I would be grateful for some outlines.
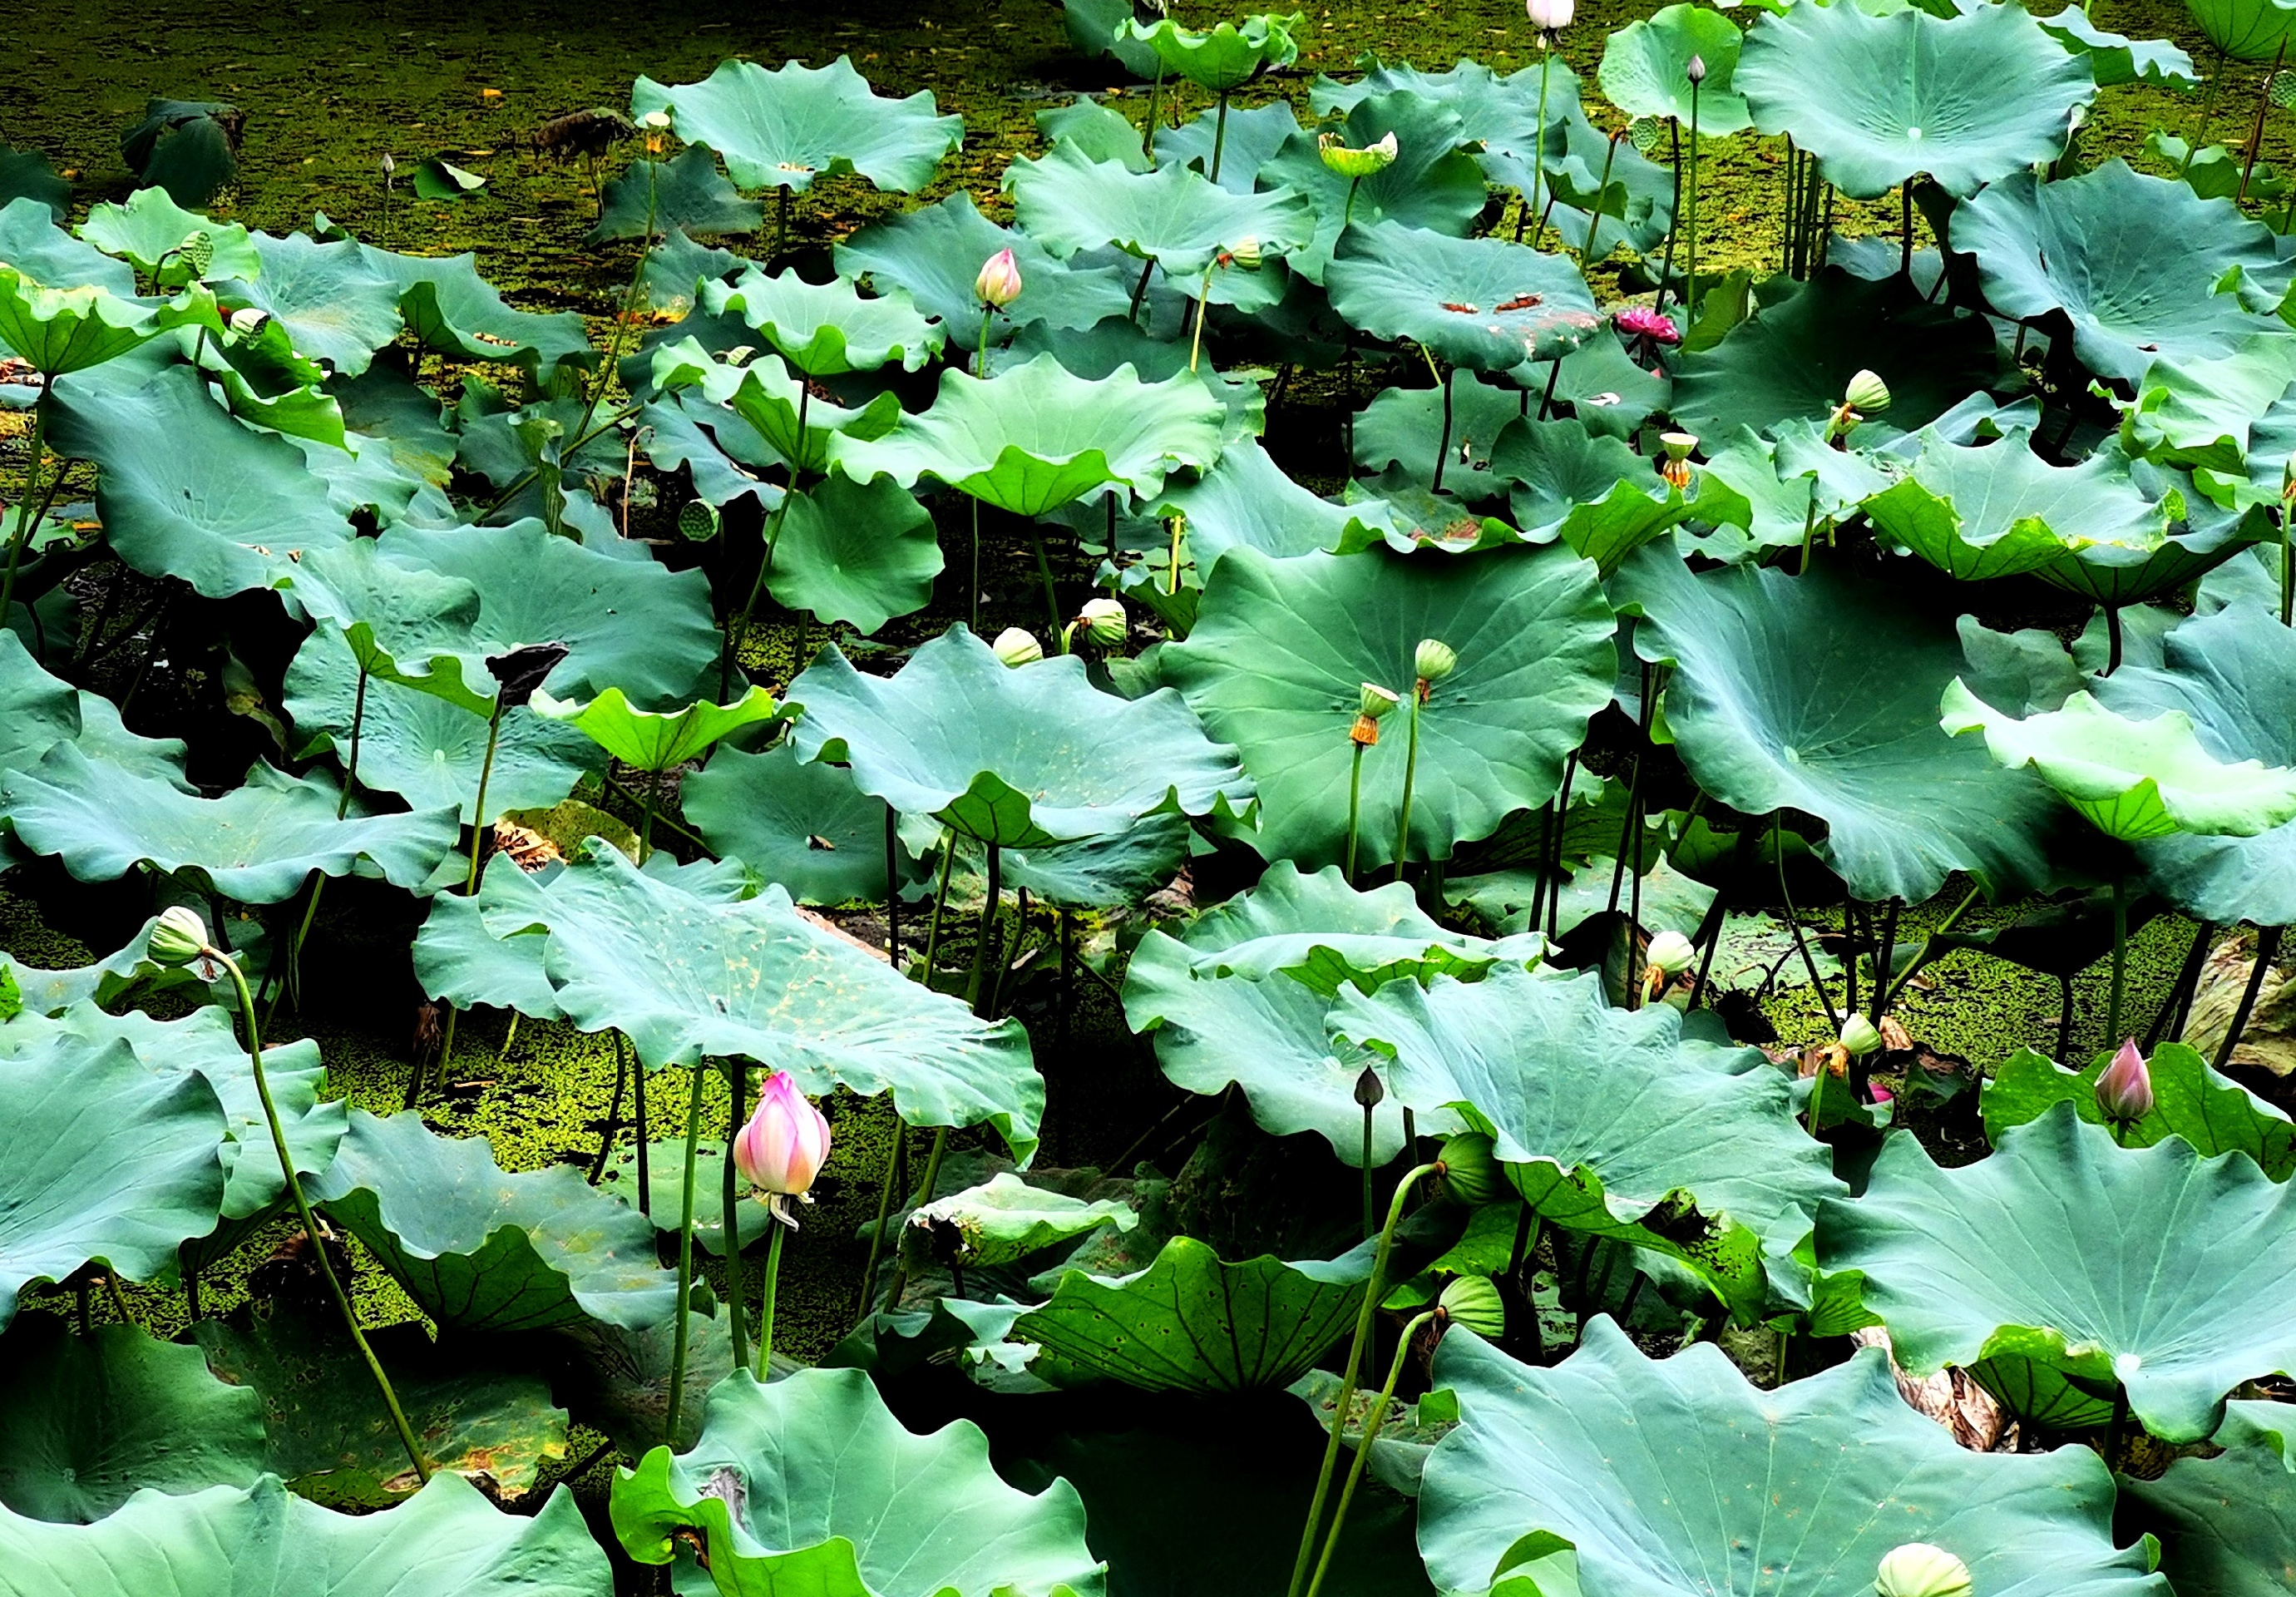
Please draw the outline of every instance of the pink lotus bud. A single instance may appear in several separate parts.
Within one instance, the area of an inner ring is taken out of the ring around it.
[[[1574,14],[1574,0],[1526,0],[1526,9],[1529,20],[1534,27],[1544,32],[1552,33],[1570,25]]]
[[[976,295],[984,304],[1002,309],[1017,299],[1022,291],[1022,281],[1012,250],[1007,248],[992,256],[984,265],[976,281]]]
[[[2108,1120],[2125,1124],[2140,1121],[2152,1112],[2155,1101],[2147,1066],[2132,1038],[2124,1041],[2113,1059],[2095,1083],[2095,1099]]]
[[[776,1217],[795,1227],[783,1199],[807,1194],[826,1159],[832,1140],[828,1122],[802,1093],[789,1073],[776,1071],[767,1079],[756,1111],[734,1139],[733,1157],[739,1172],[765,1196]]]
[[[1613,326],[1624,336],[1646,340],[1654,344],[1671,346],[1680,342],[1680,333],[1670,318],[1651,309],[1636,306],[1620,310],[1613,317]]]

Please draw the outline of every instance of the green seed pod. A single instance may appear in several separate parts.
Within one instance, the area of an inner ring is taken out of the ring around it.
[[[1841,1044],[1852,1057],[1861,1058],[1883,1048],[1884,1040],[1877,1027],[1863,1015],[1852,1014],[1842,1025],[1840,1035]]]
[[[1318,135],[1318,152],[1325,167],[1340,176],[1354,181],[1371,177],[1390,166],[1398,155],[1398,144],[1392,130],[1377,142],[1360,149],[1349,148],[1340,135],[1330,133]]]
[[[1851,408],[1869,416],[1887,411],[1891,402],[1890,391],[1882,378],[1871,370],[1861,369],[1851,377],[1845,390],[1845,401]]]
[[[159,917],[150,934],[147,947],[148,957],[155,963],[166,968],[178,968],[191,964],[204,955],[209,946],[205,925],[196,911],[180,904],[166,910]]]
[[[1399,703],[1399,696],[1378,685],[1365,682],[1359,686],[1358,715],[1374,720],[1382,719],[1395,709]]]
[[[1464,1132],[1447,1138],[1439,1156],[1447,1188],[1462,1202],[1478,1206],[1497,1200],[1509,1190],[1500,1164],[1496,1158],[1494,1140],[1481,1133]]]
[[[718,511],[704,500],[697,500],[688,502],[680,511],[676,525],[681,535],[691,541],[704,542],[715,538],[720,530],[721,519]]]
[[[1440,640],[1427,638],[1418,644],[1414,653],[1414,673],[1421,681],[1431,683],[1444,679],[1456,669],[1457,658],[1455,651]]]
[[[196,230],[186,235],[174,253],[190,268],[193,277],[203,276],[213,262],[214,246],[212,235],[204,230]]]
[[[1961,1559],[1932,1544],[1917,1543],[1900,1545],[1884,1556],[1880,1564],[1875,1585],[1876,1597],[1972,1597],[1973,1588],[1969,1568]]]
[[[1489,1341],[1496,1341],[1505,1333],[1505,1310],[1500,1293],[1493,1282],[1486,1277],[1468,1275],[1456,1278],[1445,1288],[1439,1299],[1439,1306],[1451,1323],[1464,1328]]]

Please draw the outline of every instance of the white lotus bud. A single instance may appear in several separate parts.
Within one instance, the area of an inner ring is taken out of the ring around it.
[[[1044,657],[1042,646],[1032,634],[1017,627],[1007,627],[991,643],[992,651],[1000,661],[1009,667],[1018,667],[1041,661]]]

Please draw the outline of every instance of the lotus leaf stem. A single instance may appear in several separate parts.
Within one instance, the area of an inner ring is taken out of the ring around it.
[[[1361,1169],[1362,1181],[1363,1233],[1367,1238],[1374,1235],[1376,1224],[1374,1186],[1374,1163],[1375,1102],[1367,1102],[1363,1105],[1363,1143]]]
[[[1783,840],[1782,816],[1773,815],[1773,848],[1782,899],[1787,910],[1789,927],[1813,987],[1820,1000],[1831,1028],[1839,1036],[1842,1021],[1820,975],[1808,945],[1788,884]]]
[[[1189,370],[1193,374],[1199,370],[1203,325],[1207,312],[1210,284],[1218,260],[1216,257],[1205,267],[1194,309],[1193,325],[1192,335]]]
[[[1332,1521],[1308,1591],[1308,1597],[1316,1597],[1336,1552],[1348,1513],[1385,1420],[1414,1337],[1436,1318],[1436,1312],[1429,1309],[1406,1324],[1382,1390],[1362,1423],[1362,1434],[1334,1512]],[[1343,1410],[1333,1416],[1334,1431],[1344,1428],[1347,1416]]]
[[[1896,990],[1891,982],[1891,971],[1900,905],[1894,897],[1888,903],[1878,943],[1868,1020],[1878,1026]]]
[[[942,862],[938,886],[929,923],[928,934],[919,980],[930,988],[943,923],[944,911],[950,884],[955,848],[954,832],[944,831],[941,842]]]
[[[988,950],[995,937],[996,922],[1001,907],[1001,845],[992,842],[987,845],[986,889],[966,992],[966,1002],[979,1013],[982,999]]]
[[[1607,197],[1608,183],[1618,146],[1624,133],[1612,134],[1608,142],[1585,242],[1581,249],[1581,269],[1589,269],[1597,263],[1595,246]]]
[[[1547,934],[1551,941],[1558,934],[1559,906],[1563,874],[1562,864],[1570,794],[1578,761],[1578,751],[1574,749],[1566,759],[1556,800],[1556,821],[1551,840],[1549,890],[1546,902]]]
[[[689,1345],[690,1302],[693,1276],[693,1256],[700,1128],[703,1092],[701,1065],[689,1071],[689,1099],[686,1115],[678,1248],[677,1291],[664,1432],[664,1442],[675,1449],[678,1442]]]
[[[1062,633],[1062,619],[1054,577],[1040,523],[1031,523],[1030,529],[1036,559],[1046,599],[1051,632],[1057,637]]]
[[[2278,513],[2281,527],[2280,618],[2284,626],[2296,625],[2296,548],[2292,548],[2291,529],[2288,509],[2284,506]],[[2296,207],[2296,183],[2292,183],[2292,207]]]
[[[726,1060],[730,1090],[727,1130],[722,1163],[721,1214],[724,1255],[728,1281],[727,1300],[733,1368],[739,1370],[748,1363],[744,1295],[744,1272],[739,1222],[741,1197],[739,1171],[733,1155],[734,1144],[743,1124],[747,1089],[747,1059],[735,1054]],[[761,1319],[760,1334],[770,1330]]]
[[[589,1184],[595,1187],[603,1177],[604,1166],[611,1154],[619,1127],[621,1100],[627,1083],[627,1056],[620,1045],[620,1033],[615,1033],[616,1075],[605,1128],[588,1176]],[[645,1212],[645,1206],[641,1202],[641,1213]],[[641,1183],[640,1193],[643,1198],[644,1187]]]
[[[1215,128],[1215,141],[1209,177],[1210,182],[1217,184],[1219,180],[1224,152],[1225,134],[1229,102],[1229,92],[1224,89],[1218,93]]]
[[[1544,147],[1547,118],[1548,95],[1553,51],[1553,39],[1542,31],[1541,39],[1542,47],[1538,125],[1538,144],[1532,167],[1533,186],[1526,209],[1526,215],[1538,215],[1544,177]],[[1537,249],[1539,227],[1543,227],[1544,218],[1541,215],[1530,239],[1530,248]]]
[[[1669,117],[1669,121],[1672,178],[1672,199],[1669,216],[1669,221],[1653,303],[1654,314],[1663,315],[1672,281],[1672,264],[1682,222],[1684,198],[1684,173],[1679,119]]]
[[[1152,169],[1154,163],[1154,149],[1159,123],[1160,104],[1165,73],[1165,70],[1160,55],[1158,69],[1152,80],[1144,131],[1144,152]]]
[[[919,1204],[931,1203],[947,1147],[948,1129],[946,1125],[936,1128],[919,1194]],[[897,1247],[894,1254],[895,1270],[884,1300],[884,1307],[889,1312],[897,1309],[906,1288],[907,1277],[906,1264]]]
[[[776,1219],[768,1225],[771,1233],[761,1282],[755,1373],[761,1385],[768,1379],[775,1312],[777,1280],[783,1244],[788,1226]]]
[[[878,1264],[890,1221],[897,1175],[904,1169],[907,1126],[897,1113],[894,1137],[884,1167],[875,1226],[872,1232],[869,1251],[865,1269],[857,1319],[865,1321],[871,1310]]]
[[[1969,909],[1978,901],[1981,889],[1972,886],[1970,891],[1924,939],[1905,971],[1891,979],[1881,1006],[1885,1012],[1930,959],[1937,941],[1948,935]]]
[[[1431,354],[1423,346],[1422,352],[1442,398],[1442,421],[1439,446],[1433,467],[1431,490],[1439,494],[1441,490],[1455,424],[1453,381],[1456,377],[1456,368],[1447,379],[1438,366]]]
[[[1409,694],[1410,720],[1406,748],[1406,761],[1403,785],[1394,862],[1395,880],[1401,882],[1407,856],[1421,719],[1421,695],[1415,683]]]
[[[1185,514],[1175,514],[1171,521],[1169,550],[1168,557],[1168,596],[1176,597],[1179,589],[1182,547],[1185,520]]]
[[[478,885],[486,823],[486,803],[490,782],[491,770],[497,750],[500,726],[506,709],[498,693],[496,704],[488,721],[488,736],[472,813],[472,832],[464,896],[475,893]]]
[[[2174,987],[2158,1011],[2144,1041],[2143,1050],[2148,1056],[2165,1033],[2172,1028],[2180,1034],[2216,929],[2214,922],[2203,920],[2195,925],[2194,934]]]
[[[36,522],[35,506],[45,454],[49,407],[47,387],[44,384],[40,397],[34,406],[23,496],[17,508],[17,523],[8,547],[4,575],[0,575],[0,629],[7,625],[21,559]]]
[[[2127,880],[2125,873],[2117,873],[2114,879],[2112,895],[2113,948],[2106,1043],[2107,1048],[2117,1047],[2121,1036],[2127,940]]]
[[[765,547],[758,572],[737,618],[727,629],[721,661],[719,696],[721,700],[731,696],[731,671],[747,632],[758,600],[767,581],[782,528],[792,496],[796,493],[796,468],[792,467],[792,480],[764,530]],[[799,448],[802,453],[806,412],[810,390],[801,390],[799,410]],[[975,622],[977,627],[978,588],[977,555],[977,504],[975,500],[975,539],[976,547],[974,595]]]
[[[643,1059],[637,1059],[633,1081],[633,1096],[639,1213],[651,1219],[649,1120],[646,1088],[649,1071]],[[627,1038],[619,1030],[614,1034],[619,1066],[620,1061],[630,1050]]]
[[[1691,83],[1691,111],[1689,155],[1689,171],[1686,196],[1689,212],[1685,293],[1685,333],[1694,328],[1698,315],[1698,287],[1697,272],[1699,177],[1699,118],[1700,84],[1694,78]]]
[[[1349,791],[1348,833],[1343,877],[1351,887],[1355,883],[1360,810],[1360,773],[1365,745],[1355,742],[1352,745],[1352,756]]]
[[[986,381],[987,376],[988,339],[995,307],[984,300],[980,332],[976,345],[974,375],[978,379]]]
[[[896,971],[899,970],[900,896],[898,865],[898,827],[899,812],[889,804],[885,821],[885,852],[888,901],[887,906],[888,920],[887,948],[889,963]]]

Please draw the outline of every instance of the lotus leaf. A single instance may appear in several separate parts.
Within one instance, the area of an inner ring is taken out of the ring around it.
[[[1310,197],[1317,216],[1314,242],[1286,263],[1313,282],[1323,282],[1343,228],[1352,221],[1368,225],[1381,220],[1455,237],[1465,238],[1482,210],[1487,194],[1483,177],[1473,158],[1459,149],[1467,137],[1459,114],[1417,94],[1372,95],[1357,102],[1337,128],[1296,131],[1262,170],[1262,183],[1292,188]],[[1400,152],[1395,161],[1381,171],[1356,184],[1324,165],[1317,141],[1328,134],[1352,149],[1365,149],[1391,135]]]
[[[940,319],[948,342],[962,350],[977,348],[981,306],[974,289],[981,264],[1002,250],[1012,249],[1022,284],[1021,296],[998,313],[1011,325],[1042,321],[1061,328],[1085,328],[1128,310],[1131,275],[1110,266],[1079,266],[1058,259],[1030,236],[982,218],[970,194],[961,190],[934,206],[906,212],[864,228],[835,247],[836,270],[851,278],[867,276],[882,293],[889,285],[906,292],[922,313]]]
[[[999,1172],[987,1182],[932,1201],[911,1211],[904,1235],[905,1246],[925,1245],[930,1252],[965,1268],[987,1268],[1014,1263],[1057,1243],[1076,1239],[1111,1224],[1122,1232],[1135,1229],[1140,1218],[1129,1206],[1115,1200],[1086,1201],[1065,1194],[1033,1188],[1010,1172]]]
[[[1456,239],[1393,222],[1353,225],[1341,235],[1324,280],[1334,312],[1357,330],[1381,339],[1411,339],[1444,361],[1475,371],[1505,371],[1529,361],[1555,358],[1577,350],[1600,330],[1603,323],[1583,279],[1570,260],[1492,238]]]
[[[258,233],[250,236],[260,268],[248,280],[229,284],[219,292],[225,304],[261,309],[283,325],[296,350],[348,377],[367,371],[375,352],[392,342],[401,327],[398,284],[371,267],[361,246],[348,240],[322,243],[299,233],[278,238]]]
[[[1094,161],[1072,144],[1058,144],[1042,158],[1015,160],[1005,172],[1004,187],[1013,196],[1018,226],[1042,246],[1062,259],[1110,245],[1156,264],[1176,277],[1189,278],[1203,272],[1220,252],[1252,237],[1269,258],[1308,248],[1316,233],[1316,210],[1308,197],[1286,187],[1243,195],[1229,192],[1190,168],[1172,165],[1150,173],[1135,173],[1119,163]]]
[[[2284,1114],[2216,1072],[2196,1051],[2180,1042],[2163,1043],[2147,1061],[2154,1103],[2146,1115],[2120,1129],[2123,1146],[2148,1147],[2170,1136],[2179,1136],[2208,1158],[2236,1149],[2246,1154],[2276,1181],[2296,1172],[2296,1127]],[[2114,1056],[2102,1053],[2083,1070],[2065,1070],[2030,1050],[2020,1050],[1985,1083],[1981,1103],[1988,1140],[1997,1143],[2005,1129],[2036,1120],[2060,1101],[2070,1102],[2082,1120],[2098,1124],[2106,1120],[2094,1088]]]
[[[479,274],[473,254],[420,259],[362,245],[366,264],[398,284],[400,316],[418,341],[444,354],[462,358],[511,363],[529,370],[545,388],[555,382],[564,368],[586,366],[594,359],[580,315],[570,310],[543,314],[515,310]]]
[[[135,297],[138,287],[133,268],[75,238],[54,222],[39,201],[19,195],[0,205],[0,261],[16,268],[37,284],[53,287],[98,286],[124,300]]]
[[[1400,465],[1419,485],[1430,486],[1436,459],[1445,449],[1445,389],[1434,387],[1383,389],[1355,419],[1353,445],[1356,465],[1374,472]],[[1501,432],[1524,412],[1524,391],[1477,378],[1453,380],[1449,386],[1450,416],[1446,484],[1472,498],[1501,488],[1479,474],[1490,471],[1492,451]],[[1280,555],[1307,553],[1308,549],[1265,549],[1261,552]]]
[[[47,288],[14,266],[0,266],[0,347],[8,349],[49,379],[95,366],[144,346],[171,327],[197,325],[220,326],[214,300],[202,291],[194,291],[158,307],[126,298],[100,286]]]
[[[638,414],[642,450],[657,469],[668,473],[685,468],[697,499],[721,510],[747,495],[765,512],[779,505],[784,490],[764,481],[756,473],[787,463],[737,416],[711,407],[700,394],[689,392],[644,405]]]
[[[74,742],[94,759],[138,775],[189,789],[183,773],[184,745],[180,740],[146,738],[126,729],[114,705],[99,695],[76,688],[44,671],[14,631],[0,629],[0,771],[30,768],[57,743]]]
[[[2138,1505],[2138,1519],[2160,1539],[2162,1569],[2182,1597],[2274,1597],[2285,1589],[2286,1571],[2296,1556],[2296,1496],[2292,1496],[2289,1478],[2296,1469],[2296,1412],[2286,1404],[2255,1401],[2228,1402],[2225,1420],[2210,1441],[2224,1451],[2211,1457],[2186,1456],[2174,1461],[2158,1480],[2123,1477],[2122,1488]]]
[[[1229,106],[1223,124],[1218,108],[1208,109],[1181,126],[1160,130],[1155,152],[1155,164],[1192,166],[1210,176],[1216,144],[1221,155],[1219,185],[1234,193],[1250,194],[1258,186],[1259,175],[1300,128],[1297,115],[1289,100],[1278,99],[1256,107]],[[1113,122],[1111,134],[1121,128],[1131,138],[1136,158],[1145,163],[1145,153],[1139,152],[1139,133],[1128,119],[1106,106],[1095,106]],[[1294,182],[1277,185],[1299,187]]]
[[[46,155],[35,150],[15,150],[0,140],[0,210],[23,198],[47,210],[57,222],[62,222],[69,215],[71,184],[59,176]]]
[[[2277,0],[2187,0],[2187,9],[2202,33],[2219,52],[2244,62],[2262,62],[2272,59],[2296,21],[2296,8]]]
[[[1285,16],[1266,13],[1251,16],[1240,26],[1225,21],[1208,32],[1194,32],[1168,16],[1148,25],[1128,19],[1118,31],[1117,38],[1136,41],[1148,46],[1165,68],[1214,94],[1225,95],[1270,70],[1288,65],[1297,57],[1299,46],[1292,35],[1305,24],[1304,14],[1296,12]]]
[[[824,623],[847,623],[864,638],[876,632],[894,618],[922,611],[931,599],[933,580],[945,567],[932,516],[909,492],[889,479],[877,477],[860,484],[833,473],[821,483],[790,497],[775,539],[767,586],[775,602],[789,609],[809,612]]]
[[[762,223],[762,202],[745,199],[719,172],[713,150],[696,143],[670,161],[637,161],[603,189],[600,219],[586,237],[586,243],[660,235],[674,228],[693,239],[754,233]]]
[[[1186,863],[1196,838],[1186,817],[1172,811],[1151,811],[1120,833],[1030,848],[1000,850],[1001,878],[1004,888],[1026,890],[1046,905],[1115,910],[1138,903],[1170,883]],[[985,881],[985,846],[959,834],[954,839],[961,871]]]
[[[1200,576],[1207,578],[1223,556],[1238,546],[1278,558],[1336,548],[1360,518],[1379,514],[1376,505],[1338,506],[1315,494],[1286,475],[1254,438],[1226,446],[1216,464],[1192,482],[1168,482],[1158,505],[1159,513],[1185,515],[1187,550]]]
[[[859,409],[849,409],[808,396],[808,387],[774,355],[763,356],[745,366],[734,367],[711,359],[695,341],[686,340],[657,350],[652,368],[654,386],[666,390],[698,387],[701,392],[680,395],[687,416],[707,421],[718,433],[718,446],[756,470],[786,464],[810,473],[827,472],[834,437],[842,434],[874,440],[892,429],[903,416],[898,396],[887,391]],[[726,435],[728,425],[742,430],[742,443],[761,446],[739,448]],[[697,397],[709,407],[726,407],[695,411]]]
[[[472,583],[386,556],[373,539],[359,539],[306,556],[292,578],[294,596],[307,612],[339,632],[356,669],[411,688],[431,690],[476,716],[491,713],[491,694],[481,695],[462,684],[457,648],[467,642],[481,598]]]
[[[1492,449],[1493,473],[1521,485],[1513,496],[1513,514],[1529,536],[1541,539],[1556,537],[1609,576],[1632,550],[1662,535],[1688,513],[1680,493],[1660,478],[1651,464],[1617,439],[1594,436],[1577,420],[1539,421],[1519,417],[1506,423]]]
[[[217,222],[179,205],[162,187],[143,185],[123,202],[98,202],[78,231],[94,246],[132,263],[147,275],[178,282],[203,277],[217,280],[255,276],[260,263],[249,230],[239,223]],[[206,234],[211,255],[204,268],[195,272],[181,248],[194,233]]]
[[[2135,40],[2100,29],[2079,5],[2070,5],[2055,15],[2038,19],[2042,28],[2061,42],[2067,50],[2085,56],[2100,88],[2132,83],[2189,86],[2199,84],[2200,76],[2189,54],[2171,43],[2163,39]]]
[[[1919,453],[1890,486],[1865,498],[1862,508],[1877,529],[1956,579],[1975,580],[2032,572],[2093,543],[2157,547],[2166,536],[2167,510],[2146,498],[2111,460],[2096,455],[2076,465],[2051,466],[2032,451],[2028,433],[2017,429],[1993,445],[1965,447],[1948,442],[1933,427],[1922,430]]]
[[[836,904],[854,901],[883,901],[887,893],[884,836],[888,807],[882,800],[863,794],[841,767],[802,760],[792,745],[785,743],[761,754],[723,748],[704,769],[685,778],[680,796],[685,818],[719,854],[741,860],[767,881],[781,885],[799,904]],[[907,879],[912,866],[904,853],[901,871]]]
[[[616,760],[636,770],[652,773],[672,770],[692,761],[734,731],[775,719],[782,711],[764,687],[752,685],[736,703],[722,705],[704,701],[671,712],[652,712],[634,709],[619,687],[611,687],[588,702],[561,701],[537,689],[531,703],[537,715],[577,728]]]
[[[539,1020],[565,1018],[543,966],[548,901],[537,883],[511,863],[482,873],[479,893],[468,897],[445,893],[436,894],[412,948],[414,971],[425,994],[461,1006],[490,1003]],[[488,923],[492,915],[500,930]]]
[[[895,360],[906,371],[917,371],[939,353],[943,341],[939,328],[919,313],[905,292],[898,289],[866,300],[846,280],[812,285],[790,268],[775,276],[752,267],[730,284],[707,284],[701,288],[701,305],[712,315],[736,315],[766,339],[790,366],[808,376],[820,377],[875,369]]]
[[[1734,134],[1752,125],[1745,100],[1731,85],[1744,37],[1726,15],[1687,4],[1670,4],[1612,33],[1605,43],[1598,78],[1604,95],[1628,116],[1671,118],[1687,127],[1694,111],[1702,132],[1717,136]],[[1685,68],[1693,56],[1702,62],[1706,73],[1693,97]]]
[[[876,187],[909,194],[928,184],[939,162],[963,139],[963,119],[937,114],[933,94],[922,90],[900,101],[876,95],[848,58],[840,56],[828,67],[816,69],[791,60],[771,71],[750,61],[726,60],[700,83],[667,86],[641,75],[632,92],[633,116],[642,119],[657,111],[667,111],[680,138],[720,152],[734,184],[749,189],[777,187],[803,193],[817,177],[855,171]]]

